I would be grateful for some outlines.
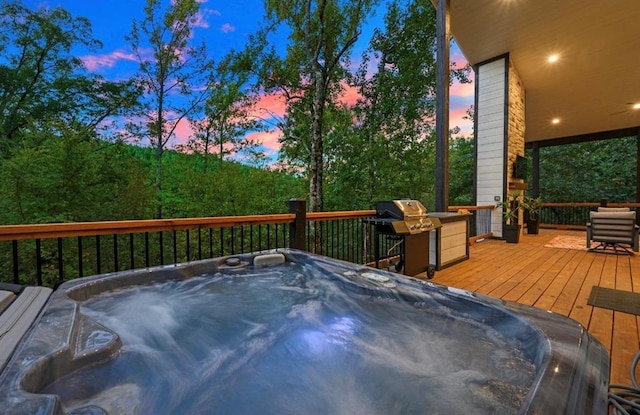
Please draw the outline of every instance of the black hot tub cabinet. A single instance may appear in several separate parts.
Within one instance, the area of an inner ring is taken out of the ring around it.
[[[40,315],[11,358],[0,377],[0,409],[7,414],[157,414],[161,413],[280,414],[401,414],[409,413],[520,414],[605,414],[609,357],[603,347],[575,321],[552,313],[373,269],[289,249],[171,266],[102,275],[67,282],[54,292]]]

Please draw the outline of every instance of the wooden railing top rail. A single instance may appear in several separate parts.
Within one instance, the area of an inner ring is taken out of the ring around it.
[[[8,225],[0,226],[0,241],[36,239],[49,239],[53,238],[138,233],[168,231],[203,228],[219,228],[239,226],[293,223],[295,215],[291,213],[281,214],[213,217],[197,218],[184,218],[114,221],[33,224],[23,225]],[[353,211],[313,212],[307,213],[307,219],[314,221],[348,219],[362,218],[376,215],[374,210]]]
[[[475,206],[449,206],[448,209],[449,212],[456,212],[461,209],[465,209],[470,211],[481,210],[491,210],[497,207],[494,205],[481,205],[477,206],[473,205]]]
[[[308,212],[306,216],[308,220],[318,221],[323,220],[330,220],[351,219],[371,217],[376,215],[376,210],[359,210],[357,211],[345,211],[323,212]]]
[[[261,225],[285,223],[291,223],[295,218],[295,214],[271,214],[267,215],[233,216],[198,218],[184,218],[141,220],[85,222],[15,225],[0,226],[0,241],[35,239],[45,239],[63,237],[88,236],[135,233],[154,232],[206,228],[217,228],[248,225]]]
[[[542,206],[549,207],[596,207],[600,206],[600,203],[596,202],[570,203],[572,202],[545,202]],[[616,203],[608,202],[606,207],[625,207],[636,208],[640,207],[640,203],[629,202],[621,203]]]
[[[280,214],[210,217],[200,218],[183,218],[116,221],[84,222],[37,224],[0,226],[0,241],[36,239],[48,239],[52,238],[155,232],[205,228],[219,228],[239,226],[293,223],[295,217],[294,213]],[[311,212],[306,213],[307,220],[312,221],[354,219],[375,216],[376,210],[359,210],[353,211]],[[543,203],[548,207],[596,207],[600,205],[597,201],[584,203]],[[448,211],[453,212],[463,209],[473,211],[494,209],[495,205],[484,205],[480,206],[449,206]],[[616,207],[631,207],[640,208],[640,203],[608,203],[607,206]]]

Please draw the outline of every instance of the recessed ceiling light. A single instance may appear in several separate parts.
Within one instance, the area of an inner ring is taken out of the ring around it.
[[[557,54],[553,54],[548,57],[548,62],[553,63],[557,62],[559,60],[559,56]]]
[[[551,121],[552,124],[558,124],[560,123],[560,119],[558,118],[553,118]]]
[[[632,105],[632,108],[636,110],[640,109],[640,103],[636,103]]]

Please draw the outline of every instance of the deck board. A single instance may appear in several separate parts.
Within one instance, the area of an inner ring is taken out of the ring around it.
[[[495,239],[490,239],[470,246],[470,259],[437,272],[433,282],[456,287],[548,310],[572,318],[580,323],[605,346],[609,353],[611,364],[610,382],[631,385],[629,370],[633,358],[640,348],[640,316],[589,306],[587,301],[593,285],[636,292],[640,292],[640,255],[631,256],[606,254],[578,250],[544,247],[546,243],[558,235],[585,235],[580,231],[542,229],[539,235],[522,235],[519,244],[511,244]]]

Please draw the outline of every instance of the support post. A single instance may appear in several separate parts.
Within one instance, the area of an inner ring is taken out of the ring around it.
[[[532,145],[532,193],[533,197],[539,197],[540,195],[540,149],[539,142],[534,142]]]
[[[640,203],[640,128],[639,126],[636,136],[636,145],[637,149],[636,160],[636,203]],[[636,208],[636,224],[640,225],[640,208]]]
[[[289,247],[292,249],[306,250],[306,199],[289,199],[289,213],[295,214],[294,222],[290,224],[289,235]]]
[[[449,10],[450,0],[437,0],[436,13],[437,50],[436,60],[436,154],[435,203],[436,211],[446,212],[449,204],[448,181],[448,157],[449,135],[449,101],[450,67],[450,39]]]

